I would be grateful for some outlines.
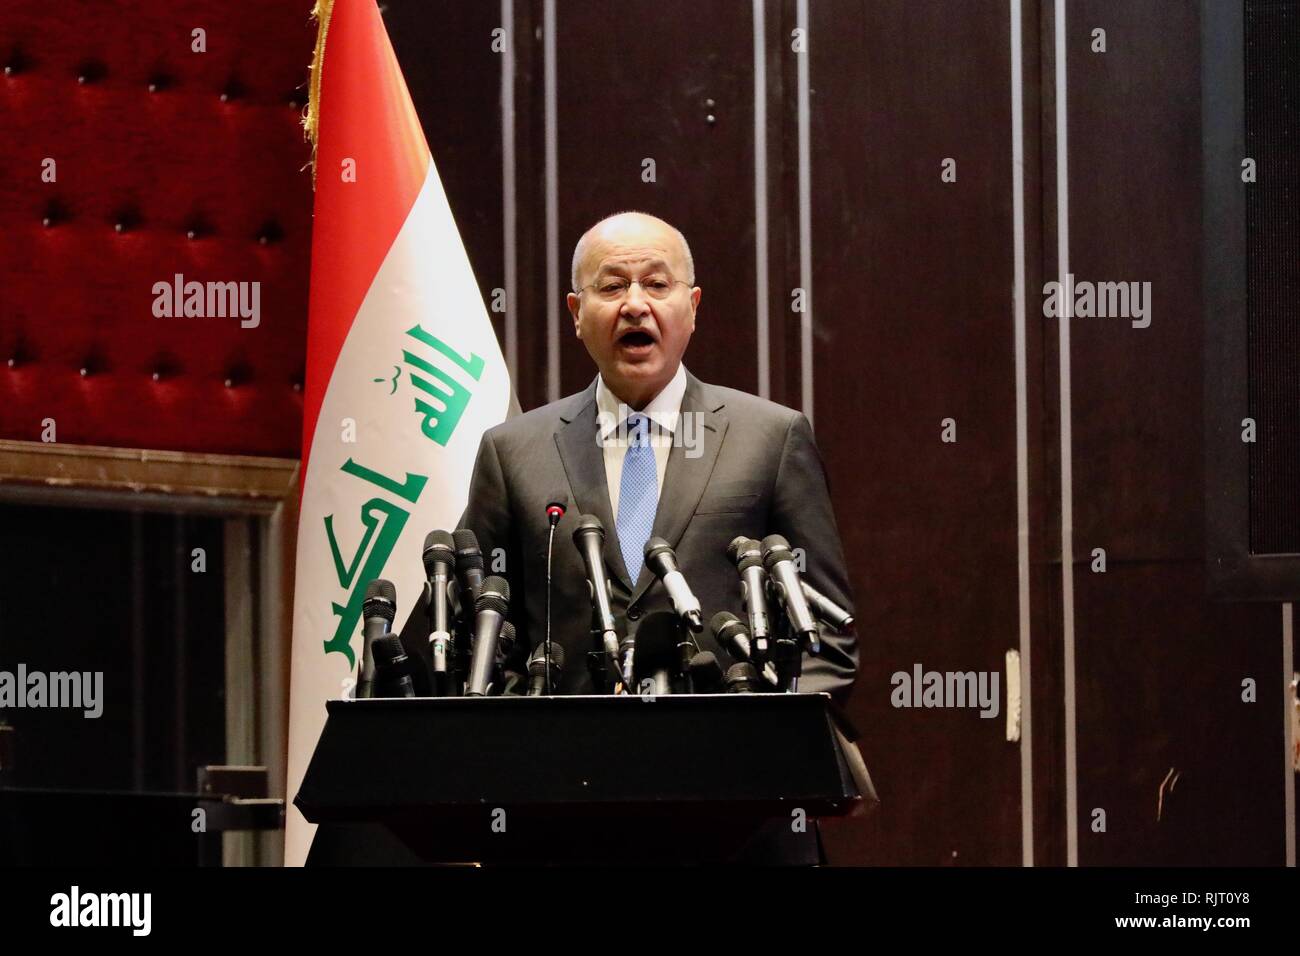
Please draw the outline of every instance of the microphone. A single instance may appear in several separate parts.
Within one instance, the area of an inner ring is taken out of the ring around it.
[[[677,565],[675,554],[664,538],[652,537],[646,541],[644,548],[645,563],[664,583],[675,611],[693,633],[703,630],[703,621],[699,603]]]
[[[435,695],[445,696],[450,682],[448,658],[452,640],[449,628],[449,608],[448,589],[455,563],[454,542],[453,536],[444,530],[433,530],[426,536],[422,558],[430,590],[430,599],[429,603],[431,630],[429,637],[435,674]]]
[[[616,671],[623,686],[625,693],[629,691],[632,685],[633,673],[633,665],[636,642],[636,635],[632,632],[620,640],[619,651],[621,666],[616,658]]]
[[[801,580],[801,589],[814,615],[836,630],[845,631],[852,627],[854,620],[853,615],[820,592],[807,582]]]
[[[759,680],[757,671],[753,664],[746,662],[739,662],[730,666],[725,675],[723,681],[726,693],[756,693],[759,689]]]
[[[395,585],[384,579],[374,579],[367,585],[363,607],[363,650],[356,697],[361,698],[371,696],[375,679],[375,662],[373,654],[373,645],[376,640],[389,633],[395,617],[396,605]]]
[[[594,624],[598,621],[601,642],[605,655],[613,666],[617,668],[619,642],[611,605],[608,578],[603,557],[604,528],[599,518],[592,515],[580,515],[572,538],[582,558],[586,571],[595,614]]]
[[[754,656],[749,634],[744,625],[733,613],[723,611],[714,615],[710,622],[710,630],[718,644],[732,656],[742,662],[754,663]],[[770,663],[764,663],[762,670],[762,677],[775,687],[779,682],[778,675]]]
[[[689,668],[692,693],[702,694],[717,693],[721,688],[724,675],[716,657],[711,651],[703,651],[692,656]]]
[[[632,663],[629,693],[641,694],[648,682],[650,692],[656,696],[673,694],[672,680],[680,671],[680,646],[685,639],[682,623],[676,614],[666,611],[657,611],[646,615],[637,629],[631,655]]]
[[[475,603],[475,618],[470,675],[465,695],[477,697],[486,696],[493,668],[496,663],[498,644],[508,608],[510,596],[509,583],[503,578],[494,575],[484,581]]]
[[[562,674],[564,663],[564,646],[559,644],[552,644],[549,657],[546,653],[546,646],[544,642],[538,644],[528,662],[529,685],[526,696],[535,697],[547,694],[551,675],[557,678]]]
[[[556,527],[566,512],[565,504],[557,499],[551,499],[545,509],[548,521],[548,531],[546,569],[545,627],[543,641],[545,649],[543,661],[545,680],[548,694],[553,690],[550,672],[552,657],[551,617],[552,579],[552,567],[553,545]]]
[[[762,543],[764,565],[785,607],[787,616],[794,631],[807,640],[811,651],[817,654],[820,650],[819,633],[800,584],[800,579],[788,541],[781,535],[774,534],[766,537]]]
[[[394,634],[386,634],[375,641],[373,647],[375,662],[375,674],[373,698],[411,698],[415,696],[413,684],[409,671],[409,660],[398,636]]]
[[[475,602],[484,578],[484,561],[475,532],[469,529],[461,528],[453,532],[455,567],[462,595],[462,601],[471,605]]]
[[[754,649],[757,659],[766,659],[768,648],[769,623],[765,592],[765,580],[760,543],[743,535],[732,540],[727,549],[728,556],[737,567],[742,580],[742,594],[746,609],[750,633],[754,640]]]

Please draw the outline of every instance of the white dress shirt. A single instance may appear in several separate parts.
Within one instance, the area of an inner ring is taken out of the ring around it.
[[[612,515],[617,519],[624,460],[629,446],[626,422],[628,416],[637,412],[621,401],[606,385],[601,375],[598,380],[596,391],[598,435],[602,448]],[[668,459],[674,435],[678,428],[681,405],[687,384],[685,367],[679,364],[675,377],[639,412],[651,420],[650,442],[655,456],[658,496],[662,493]]]

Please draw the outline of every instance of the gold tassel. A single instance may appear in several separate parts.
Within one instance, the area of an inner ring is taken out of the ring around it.
[[[320,98],[320,79],[324,56],[327,32],[332,11],[334,0],[316,0],[311,16],[318,22],[318,31],[313,60],[309,69],[309,87],[307,109],[302,121],[305,137],[312,145],[312,154],[310,163],[312,171],[313,190],[316,182],[316,154],[319,124]]]

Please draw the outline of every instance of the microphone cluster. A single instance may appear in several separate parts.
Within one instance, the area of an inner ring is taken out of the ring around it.
[[[724,674],[714,654],[700,650],[695,635],[705,630],[701,604],[690,587],[671,546],[660,537],[651,537],[644,545],[645,564],[665,586],[673,611],[648,614],[634,631],[620,637],[610,607],[610,586],[603,557],[604,528],[596,516],[582,515],[572,536],[583,560],[592,601],[592,648],[587,657],[594,687],[612,693],[797,692],[804,651],[820,653],[820,624],[842,631],[853,626],[852,614],[802,580],[790,543],[780,535],[770,535],[760,542],[742,535],[731,541],[726,554],[737,567],[747,622],[728,612],[716,613],[708,625],[714,640],[736,661]]]
[[[628,634],[622,634],[613,612],[612,589],[603,555],[605,530],[597,516],[580,515],[571,536],[587,577],[591,608],[591,646],[586,663],[597,693],[644,694],[797,692],[804,652],[819,654],[822,625],[841,632],[853,627],[853,614],[803,580],[790,543],[777,533],[758,540],[742,535],[730,541],[726,553],[738,572],[744,619],[724,610],[708,621],[709,634],[734,662],[724,671],[715,654],[701,649],[696,636],[705,630],[704,612],[667,540],[652,536],[644,545],[644,562],[666,589],[672,610],[649,613]],[[368,585],[363,606],[363,651],[358,666],[357,697],[467,696],[542,696],[555,693],[566,665],[563,645],[550,641],[550,549],[565,505],[553,501],[546,508],[550,534],[546,567],[547,617],[545,632],[526,659],[515,654],[517,637],[509,616],[511,593],[507,579],[485,573],[484,558],[473,530],[430,531],[423,546],[427,627],[407,628],[407,643],[391,631],[397,610],[393,583],[377,579]]]
[[[363,652],[358,667],[357,698],[451,696],[478,697],[510,692],[522,677],[502,669],[515,649],[516,628],[507,618],[510,599],[510,584],[500,576],[484,576],[484,558],[473,530],[459,529],[452,533],[436,529],[426,536],[422,557],[426,578],[427,626],[414,647],[408,647],[391,628],[396,615],[395,585],[382,578],[369,583],[363,608]]]

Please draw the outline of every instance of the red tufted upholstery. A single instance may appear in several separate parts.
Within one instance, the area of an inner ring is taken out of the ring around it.
[[[59,442],[296,457],[300,447],[312,197],[307,146],[299,125],[314,37],[309,0],[114,0],[4,0],[0,21],[0,359],[0,437],[39,440],[42,418],[55,418]],[[154,318],[152,285],[179,272],[188,280],[261,282],[261,324],[241,329],[239,318]],[[206,29],[207,52],[191,52],[191,29]],[[57,161],[57,183],[41,182],[42,159]]]

